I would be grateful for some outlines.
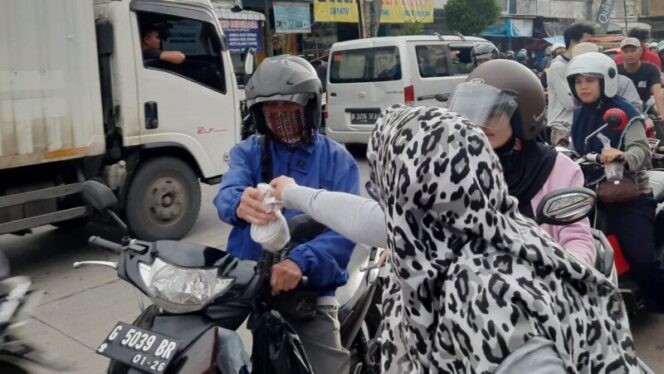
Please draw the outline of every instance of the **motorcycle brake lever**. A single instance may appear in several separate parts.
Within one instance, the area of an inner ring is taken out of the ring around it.
[[[82,261],[78,262],[74,262],[73,265],[74,268],[77,269],[84,266],[99,266],[108,267],[112,268],[116,270],[118,269],[118,263],[116,262],[102,261]]]

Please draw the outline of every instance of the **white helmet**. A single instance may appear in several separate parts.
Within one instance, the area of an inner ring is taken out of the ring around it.
[[[554,43],[551,47],[551,51],[554,52],[559,49],[565,49],[565,45],[561,43]]]
[[[656,42],[650,42],[648,45],[648,49],[656,49],[658,45],[658,43]]]
[[[604,54],[597,52],[589,52],[577,56],[572,59],[569,64],[566,71],[566,77],[572,93],[577,100],[579,99],[575,90],[575,77],[578,75],[587,75],[601,78],[601,84],[603,96],[610,98],[616,95],[618,88],[618,73],[616,64],[611,58]]]

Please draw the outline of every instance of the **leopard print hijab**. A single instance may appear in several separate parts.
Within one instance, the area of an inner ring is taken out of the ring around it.
[[[380,203],[386,215],[392,274],[384,290],[383,311],[387,325],[383,331],[382,370],[388,372],[411,373],[492,373],[508,355],[532,337],[539,336],[552,341],[569,373],[611,372],[620,373],[639,371],[624,305],[616,287],[593,269],[584,266],[517,210],[517,199],[509,197],[499,161],[481,130],[455,113],[438,108],[412,108],[396,106],[387,110],[378,121],[371,138],[367,154],[371,169],[371,178],[378,191]]]

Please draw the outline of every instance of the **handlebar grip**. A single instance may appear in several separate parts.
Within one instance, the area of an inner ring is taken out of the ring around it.
[[[108,250],[115,253],[122,253],[123,249],[122,245],[102,238],[97,236],[91,236],[88,241],[91,246],[102,249]]]
[[[616,162],[624,162],[625,160],[624,156],[622,155],[617,157],[613,160]]]

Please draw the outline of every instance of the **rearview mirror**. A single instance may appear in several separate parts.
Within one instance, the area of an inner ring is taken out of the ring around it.
[[[87,180],[82,185],[82,196],[84,201],[98,211],[102,212],[106,210],[117,208],[118,201],[116,196],[108,186],[98,181],[92,180]]]
[[[574,223],[587,217],[594,207],[596,196],[592,190],[580,187],[574,187],[558,190],[550,193],[544,196],[537,207],[536,214],[536,220],[538,224],[565,225]]]

